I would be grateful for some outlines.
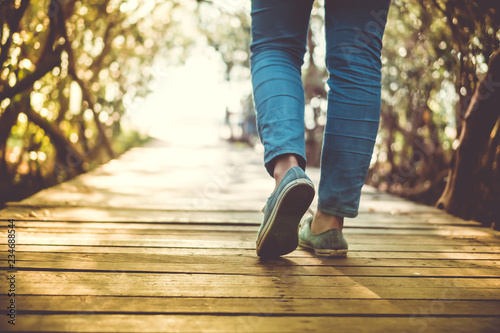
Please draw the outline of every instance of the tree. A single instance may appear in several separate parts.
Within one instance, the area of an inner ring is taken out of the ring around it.
[[[373,164],[368,182],[378,187],[427,204],[435,204],[441,195],[445,186],[452,154],[457,147],[462,129],[462,121],[479,79],[488,69],[487,60],[499,44],[498,6],[494,1],[436,0],[411,3],[396,0],[392,7],[384,41],[383,59],[383,102],[380,133],[376,148],[377,161]]]
[[[192,40],[182,29],[180,16],[193,17],[192,8],[176,0],[169,1],[81,0],[48,0],[40,1],[18,0],[2,0],[0,4],[0,130],[0,203],[6,200],[14,200],[45,187],[62,181],[116,156],[140,138],[138,134],[122,128],[121,120],[128,105],[138,96],[143,96],[149,92],[149,83],[155,79],[153,68],[159,55],[179,62],[184,57]]]
[[[458,146],[452,157],[446,188],[437,202],[437,206],[452,214],[468,219],[475,219],[487,225],[500,221],[500,209],[497,204],[500,200],[500,182],[498,168],[500,153],[500,132],[498,128],[500,124],[500,58],[499,53],[500,5],[497,1],[489,0],[472,1],[458,0],[439,1],[433,0],[432,4],[446,17],[454,42],[454,47],[457,52],[459,64],[459,73],[455,88],[461,96],[456,108],[457,133],[459,133]],[[488,65],[482,60],[490,59]],[[482,72],[477,70],[483,66]],[[483,68],[487,68],[486,74]]]
[[[477,86],[465,116],[462,121],[462,129],[459,145],[453,156],[451,167],[446,188],[438,202],[437,206],[452,214],[468,219],[473,219],[487,223],[500,221],[500,127],[500,50],[497,50],[490,59],[488,72]]]

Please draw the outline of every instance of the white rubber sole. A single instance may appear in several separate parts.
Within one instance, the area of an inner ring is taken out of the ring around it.
[[[314,251],[314,254],[321,257],[346,257],[348,250],[349,249],[342,249],[338,250],[332,249],[316,249],[310,245],[306,244],[299,240],[299,244],[300,246]]]

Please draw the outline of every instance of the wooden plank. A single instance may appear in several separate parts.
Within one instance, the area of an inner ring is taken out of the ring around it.
[[[372,299],[368,301],[361,299],[323,299],[319,302],[313,299],[279,298],[275,299],[263,298],[209,298],[183,297],[179,298],[134,296],[133,298],[127,298],[112,296],[67,296],[21,295],[16,297],[20,305],[19,312],[23,314],[36,312],[53,313],[82,312],[137,313],[204,314],[208,313],[223,314],[293,314],[298,316],[305,315],[415,315],[425,315],[500,316],[500,304],[499,300],[491,301],[465,301],[453,299],[415,300],[396,300]]]
[[[139,222],[177,222],[190,223],[203,222],[208,223],[212,222],[229,223],[237,222],[258,223],[262,220],[262,213],[258,210],[247,211],[243,210],[231,210],[221,211],[193,209],[185,210],[173,209],[145,209],[139,206],[114,208],[110,207],[86,207],[46,206],[42,207],[34,206],[25,206],[18,204],[13,203],[0,211],[0,219],[16,218],[17,220],[68,221],[90,221]],[[355,219],[347,219],[348,224],[371,223],[369,224],[387,223],[398,224],[402,223],[440,225],[468,225],[481,226],[478,222],[463,220],[446,214],[433,212],[426,213],[420,212],[393,214],[374,212],[361,212]]]
[[[454,267],[445,267],[441,260],[434,263],[422,260],[417,267],[415,261],[408,262],[399,260],[396,264],[393,259],[390,266],[383,266],[377,261],[364,261],[362,266],[359,260],[349,264],[352,260],[331,261],[331,266],[318,260],[299,260],[303,258],[295,258],[287,260],[275,260],[263,263],[251,258],[244,260],[237,258],[230,260],[226,257],[216,256],[188,257],[148,255],[119,255],[107,254],[103,255],[75,254],[64,254],[60,255],[42,253],[32,254],[28,253],[22,254],[18,253],[16,265],[17,269],[76,270],[107,271],[132,271],[196,273],[269,275],[273,274],[310,275],[322,275],[337,276],[342,275],[365,276],[452,276],[497,277],[499,271],[497,261],[458,263],[451,261]],[[6,258],[0,269],[6,269]],[[428,267],[436,264],[439,267]],[[294,271],[289,272],[292,266]]]
[[[250,224],[239,224],[193,223],[189,224],[185,223],[167,222],[148,223],[144,222],[71,222],[49,221],[45,222],[35,221],[15,221],[16,229],[23,232],[74,232],[80,230],[87,232],[90,230],[97,233],[108,232],[120,232],[123,230],[133,230],[139,234],[151,232],[164,232],[168,230],[191,231],[200,231],[202,230],[212,232],[219,231],[226,232],[231,231],[252,232],[256,233],[260,226],[258,223]],[[424,224],[406,224],[400,223],[396,225],[387,223],[388,224],[368,225],[363,226],[357,225],[346,226],[343,231],[348,234],[358,235],[363,234],[373,234],[390,235],[395,234],[448,236],[457,237],[467,237],[495,241],[499,241],[498,237],[488,229],[470,228],[465,228],[458,226],[435,226]],[[7,222],[2,225],[0,223],[0,229],[7,229]]]
[[[250,221],[233,219],[231,223],[228,223],[222,219],[206,221],[185,221],[180,218],[176,219],[166,219],[163,221],[147,221],[147,219],[132,221],[99,221],[101,220],[87,221],[57,220],[32,219],[14,220],[17,227],[29,227],[76,228],[80,227],[85,228],[119,228],[124,227],[136,229],[143,226],[153,229],[170,228],[184,229],[189,228],[229,228],[229,230],[246,227],[250,229],[259,227],[261,223],[261,216],[260,218]],[[377,223],[356,220],[346,224],[345,229],[363,228],[370,229],[377,228],[416,230],[420,229],[431,230],[435,229],[442,230],[462,230],[479,231],[491,235],[496,235],[495,231],[485,228],[478,228],[474,225],[465,225],[435,224],[423,222],[406,222],[402,221],[394,222],[382,222],[378,221]],[[4,223],[0,223],[0,227],[4,228],[8,224],[5,218]]]
[[[212,255],[215,256],[233,256],[258,258],[254,249],[212,248],[190,248],[146,247],[112,246],[45,245],[24,245],[20,244],[16,246],[16,251],[23,252],[43,252],[52,251],[56,253],[121,253],[154,254],[186,256]],[[391,259],[407,259],[462,260],[500,260],[500,255],[496,253],[464,252],[436,252],[388,251],[358,251],[350,250],[348,254],[348,258]],[[298,249],[278,260],[285,260],[298,257],[315,258],[310,252],[299,247]],[[329,259],[318,257],[317,259],[325,263],[333,261],[341,261],[346,259]],[[5,245],[0,245],[0,251],[7,251],[8,247]]]
[[[406,299],[425,299],[448,298],[468,300],[492,300],[500,298],[500,281],[496,278],[439,278],[417,277],[366,277],[332,276],[293,276],[286,273],[278,276],[233,275],[213,274],[172,274],[117,272],[113,273],[87,272],[73,272],[17,271],[16,276],[16,294],[49,295],[94,295],[180,297],[269,297],[324,298],[383,298]],[[6,288],[8,272],[1,272],[0,288]]]
[[[214,238],[212,239],[186,239],[154,237],[155,236],[147,237],[144,240],[136,239],[131,234],[121,238],[117,235],[100,237],[96,235],[90,235],[87,237],[77,234],[67,234],[63,235],[51,234],[43,238],[38,235],[33,235],[19,234],[17,244],[22,245],[54,245],[65,246],[69,245],[74,246],[115,246],[138,247],[144,248],[151,247],[180,248],[222,248],[245,249],[255,249],[255,244],[254,237],[247,237],[241,236],[237,238],[223,239]],[[440,252],[444,253],[453,252],[492,253],[500,253],[500,246],[466,245],[420,244],[361,244],[351,243],[349,246],[350,251],[375,251],[408,252]],[[0,249],[6,249],[7,245],[5,243],[0,246]]]
[[[117,241],[126,240],[132,243],[144,241],[152,242],[163,241],[169,241],[173,242],[180,241],[202,242],[209,241],[232,242],[236,241],[250,242],[254,242],[257,234],[257,230],[221,231],[223,230],[171,230],[167,229],[163,230],[149,230],[147,229],[138,231],[123,229],[116,230],[110,229],[79,229],[69,230],[55,229],[50,231],[44,230],[28,230],[21,228],[17,229],[17,243],[21,244],[26,243],[36,243],[35,239],[39,239],[41,244],[48,239],[53,240],[57,240],[64,239],[69,241],[80,240],[83,242],[90,241]],[[462,236],[444,237],[437,235],[400,235],[397,237],[391,234],[382,234],[375,236],[370,235],[353,233],[349,230],[346,230],[345,235],[351,245],[359,244],[390,245],[405,245],[409,244],[428,245],[441,245],[450,247],[454,245],[483,246],[495,247],[500,248],[500,240],[491,237],[469,236]]]
[[[111,237],[116,235],[125,234],[131,235],[132,230],[134,236],[150,235],[154,236],[165,235],[177,236],[190,235],[228,237],[234,237],[243,234],[253,237],[257,234],[258,226],[244,226],[204,225],[192,225],[188,226],[176,224],[163,224],[159,225],[143,224],[116,224],[98,223],[92,224],[88,223],[82,224],[54,225],[62,222],[49,222],[43,226],[22,225],[18,222],[15,226],[23,236],[37,235],[41,237],[45,235],[56,237],[60,234],[82,234],[82,236],[95,236],[99,234],[103,234]],[[477,228],[425,228],[414,229],[392,228],[354,228],[346,227],[343,233],[353,239],[364,239],[374,241],[385,239],[396,241],[403,238],[414,238],[416,243],[420,243],[424,236],[445,241],[453,238],[475,240],[500,244],[500,239],[489,233]],[[7,223],[0,228],[7,229]]]
[[[232,298],[278,298],[291,297],[299,299],[315,299],[320,302],[325,299],[338,299],[342,298],[370,300],[375,299],[412,299],[429,300],[440,299],[450,295],[453,299],[470,300],[498,300],[500,296],[499,288],[438,288],[372,287],[368,288],[360,286],[346,287],[316,287],[310,286],[292,292],[287,288],[256,286],[250,287],[234,286],[202,286],[196,287],[174,286],[168,289],[162,289],[156,290],[156,286],[145,285],[146,289],[154,286],[155,290],[146,290],[139,292],[132,292],[131,290],[139,287],[128,286],[125,290],[116,286],[104,285],[82,287],[81,284],[87,282],[84,280],[75,286],[46,284],[37,286],[23,287],[18,295],[71,295],[116,296],[123,297],[127,296],[172,297],[209,297]],[[457,297],[457,289],[460,291]]]
[[[348,257],[344,259],[324,259],[308,256],[289,256],[273,260],[262,261],[255,256],[244,256],[235,254],[221,255],[212,255],[208,253],[197,253],[196,255],[168,254],[136,253],[82,253],[66,252],[62,253],[54,252],[16,252],[16,260],[19,265],[38,263],[64,263],[69,269],[74,262],[84,265],[86,263],[96,264],[101,263],[123,265],[138,263],[145,266],[151,264],[160,264],[172,266],[177,264],[190,265],[220,265],[241,267],[246,266],[275,268],[279,266],[289,266],[302,267],[306,266],[337,267],[359,267],[384,268],[396,267],[419,268],[453,268],[464,269],[493,268],[500,269],[500,260],[472,260],[442,259],[391,259]],[[0,262],[6,263],[8,258],[1,258]]]
[[[107,234],[104,232],[94,233],[87,231],[80,233],[75,232],[71,233],[64,232],[56,233],[24,233],[18,230],[18,244],[29,244],[38,243],[42,244],[48,240],[61,244],[62,239],[67,240],[66,244],[84,245],[86,244],[91,245],[90,241],[126,241],[131,245],[138,243],[143,244],[147,242],[154,247],[157,243],[168,242],[175,244],[180,242],[187,243],[199,243],[204,244],[210,242],[234,243],[235,241],[254,244],[257,232],[240,232],[219,234],[207,231],[206,233],[184,232],[179,232],[137,233],[134,237],[130,232],[122,231],[114,233],[110,230]],[[383,235],[379,237],[368,237],[361,235],[345,234],[353,251],[355,246],[368,245],[380,246],[385,245],[395,246],[398,245],[412,245],[417,244],[422,247],[427,245],[432,246],[439,246],[451,248],[458,246],[472,246],[479,249],[492,248],[490,249],[500,248],[500,244],[497,245],[498,240],[487,238],[444,238],[437,236],[426,236],[422,237],[405,235],[396,238],[389,235]],[[81,241],[75,244],[75,240]]]
[[[194,210],[205,209],[211,211],[259,211],[272,191],[272,186],[255,188],[249,183],[249,188],[241,188],[237,191],[228,191],[220,192],[215,200],[197,195],[197,186],[190,187],[162,188],[160,184],[146,184],[142,188],[130,183],[129,188],[134,188],[134,196],[127,193],[110,193],[102,192],[99,187],[89,189],[87,192],[80,192],[80,188],[69,188],[73,181],[69,181],[65,186],[56,186],[50,189],[43,190],[27,199],[20,202],[13,202],[8,204],[9,207],[25,207],[29,206],[50,208],[57,207],[69,207],[73,208],[86,207],[92,207],[118,209],[128,207],[138,207],[151,210]],[[382,200],[371,200],[361,197],[359,213],[376,213],[399,214],[421,213],[444,214],[432,206],[421,205],[408,201],[394,199],[381,205]],[[121,187],[125,189],[127,181],[122,181]],[[114,181],[120,182],[119,177],[115,176]],[[151,192],[151,188],[155,188],[155,192]],[[313,202],[313,208],[317,204]],[[201,184],[205,183],[201,180]]]
[[[261,268],[254,265],[244,266],[240,265],[216,264],[206,264],[200,263],[190,264],[140,263],[122,262],[118,263],[110,262],[82,262],[70,260],[61,262],[17,261],[15,267],[19,270],[49,270],[107,272],[111,271],[122,272],[184,273],[213,274],[226,274],[270,275],[279,275],[283,274],[296,275],[325,276],[383,276],[406,277],[473,277],[477,278],[486,277],[499,277],[499,267],[473,268],[426,268],[404,267],[341,267],[317,266],[295,266],[290,273],[290,266],[268,266]],[[7,269],[5,262],[0,269]]]
[[[188,223],[223,224],[227,225],[244,223],[252,225],[259,225],[262,219],[262,212],[257,210],[253,211],[231,211],[175,210],[154,210],[138,208],[137,209],[123,208],[116,209],[93,207],[45,207],[41,208],[37,207],[12,206],[12,205],[0,211],[0,218],[6,219],[11,218],[27,221],[49,221],[92,222],[130,222],[167,223],[171,222],[180,223]]]
[[[259,225],[263,215],[260,211],[228,211],[168,210],[162,209],[156,210],[144,209],[140,207],[133,209],[126,207],[116,209],[93,207],[61,207],[9,206],[0,211],[0,219],[16,218],[17,220],[32,221],[71,221],[80,222],[84,221],[111,222],[129,222],[166,223],[170,222],[181,223],[209,223],[222,224],[245,223],[253,225]],[[448,225],[481,226],[479,222],[467,221],[448,215],[427,213],[399,214],[389,214],[373,212],[365,213],[361,212],[356,219],[347,219],[346,226],[368,226],[390,224],[394,227],[406,225],[416,227],[420,225],[427,226]]]
[[[357,317],[319,317],[287,316],[283,317],[271,316],[258,316],[244,315],[240,316],[202,315],[143,315],[73,314],[71,315],[24,315],[12,329],[16,331],[86,332],[128,332],[132,331],[151,332],[292,332],[304,332],[308,331],[329,332],[334,328],[339,332],[374,332],[374,328],[379,332],[401,332],[416,331],[435,332],[496,332],[500,324],[500,317],[458,317],[454,318],[438,317],[379,317],[375,318]]]
[[[52,221],[48,222],[28,221],[15,221],[16,228],[23,232],[81,232],[86,233],[91,230],[92,232],[101,233],[113,232],[114,233],[133,232],[138,234],[145,233],[152,233],[173,231],[174,232],[195,232],[200,231],[212,233],[239,232],[249,232],[256,233],[259,227],[256,225],[235,225],[213,224],[193,223],[188,225],[183,223],[154,223],[156,224],[141,222],[132,223],[114,222],[58,222]],[[2,229],[7,229],[6,224],[0,227]]]

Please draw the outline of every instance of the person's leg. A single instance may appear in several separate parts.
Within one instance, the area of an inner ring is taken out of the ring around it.
[[[276,188],[266,202],[263,222],[258,232],[256,243],[257,254],[262,257],[272,257],[281,255],[294,251],[298,244],[297,227],[302,216],[307,210],[314,197],[314,185],[304,172],[305,166],[304,111],[304,91],[301,78],[301,68],[306,47],[307,32],[312,0],[252,0],[252,22],[251,67],[254,98],[257,114],[258,131],[265,148],[265,165],[268,173],[276,179]]]
[[[317,234],[329,229],[342,229],[344,217],[357,217],[361,188],[364,183],[372,155],[379,122],[381,101],[381,67],[380,56],[382,45],[382,39],[390,3],[390,0],[359,0],[343,1],[325,0],[325,24],[327,44],[327,54],[326,61],[329,74],[328,84],[330,89],[328,95],[327,125],[325,129],[321,165],[321,178],[319,188],[318,212],[311,223],[311,231]]]
[[[301,71],[306,45],[308,24],[313,0],[252,0],[252,20],[251,69],[254,98],[257,114],[258,132],[265,149],[264,161],[268,173],[275,178],[277,186],[289,168],[297,165],[305,170],[304,109],[304,91],[301,76]]]

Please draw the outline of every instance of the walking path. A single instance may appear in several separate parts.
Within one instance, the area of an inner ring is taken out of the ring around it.
[[[273,180],[266,175],[259,154],[247,148],[238,148],[225,143],[217,144],[174,146],[158,140],[128,152],[119,158],[95,170],[6,207],[0,213],[2,219],[0,303],[4,311],[15,298],[16,309],[15,326],[8,323],[9,317],[3,315],[0,322],[0,331],[87,332],[306,332],[498,332],[500,325],[500,233],[448,215],[431,207],[419,205],[367,188],[363,192],[359,218],[346,221],[345,235],[351,246],[346,259],[321,259],[300,248],[280,259],[262,261],[255,254],[256,233],[263,215],[260,211],[273,187]],[[15,219],[15,272],[8,268],[7,219]],[[15,297],[8,297],[9,279],[15,273]],[[319,172],[315,169],[308,169],[309,176],[318,184]]]

